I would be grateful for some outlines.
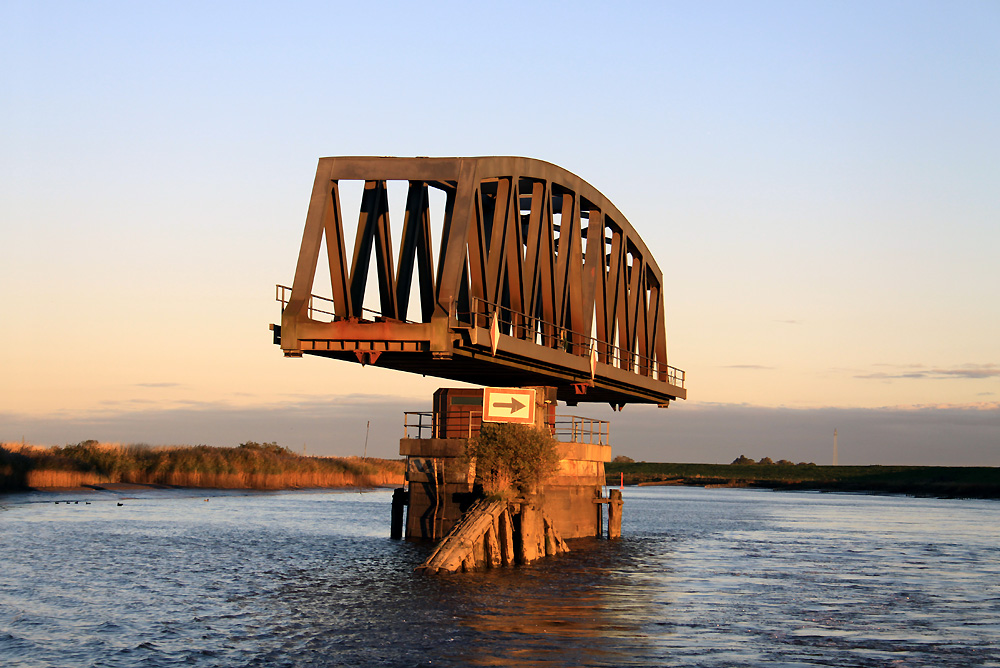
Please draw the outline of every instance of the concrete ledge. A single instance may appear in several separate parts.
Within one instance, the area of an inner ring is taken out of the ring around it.
[[[467,439],[461,438],[437,439],[405,439],[400,439],[400,455],[405,456],[432,457],[457,457],[464,456]]]
[[[472,484],[470,468],[464,459],[451,457],[411,457],[407,459],[406,480],[413,482],[426,482],[433,483],[435,475],[440,481],[442,475],[445,482],[458,482],[464,484]]]
[[[612,450],[610,445],[604,445],[573,442],[568,443],[558,443],[558,450],[560,459],[579,460],[598,462],[607,462],[611,461],[611,454]]]

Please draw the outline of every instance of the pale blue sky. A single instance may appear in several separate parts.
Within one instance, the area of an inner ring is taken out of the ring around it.
[[[633,409],[653,431],[618,445],[625,452],[668,434],[681,411],[722,411],[698,435],[707,443],[729,406],[757,407],[777,423],[790,411],[849,411],[936,406],[949,425],[975,405],[977,442],[996,446],[953,453],[955,463],[1000,463],[1000,82],[1000,4],[994,2],[506,3],[502,6],[467,3],[61,3],[0,1],[0,309],[5,327],[0,328],[0,440],[211,440],[170,429],[171,411],[183,409],[228,425],[227,411],[304,406],[356,393],[423,408],[438,382],[321,360],[285,360],[270,343],[266,325],[279,319],[272,285],[291,280],[317,157],[329,155],[525,155],[556,163],[596,185],[630,218],[664,270],[670,362],[688,371],[691,399],[664,412]],[[917,461],[910,444],[875,435],[857,449],[872,461]],[[210,438],[221,445],[265,437],[217,428]],[[849,463],[850,424],[841,424],[841,461]],[[341,447],[317,429],[314,451]],[[151,415],[145,438],[124,427]],[[102,433],[69,433],[82,421]],[[672,458],[700,459],[679,445]],[[779,447],[807,448],[796,435]],[[299,439],[278,428],[270,438]]]

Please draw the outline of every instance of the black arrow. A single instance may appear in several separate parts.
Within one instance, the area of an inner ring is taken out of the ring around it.
[[[509,408],[511,414],[517,412],[526,406],[522,403],[517,400],[518,399],[512,397],[509,403],[502,403],[496,402],[492,403],[492,407],[497,408]]]

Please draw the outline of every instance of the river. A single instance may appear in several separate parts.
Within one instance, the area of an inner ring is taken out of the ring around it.
[[[769,666],[1000,666],[1000,502],[755,490],[646,487],[625,489],[623,539],[574,541],[571,553],[512,570],[430,577],[412,573],[430,547],[388,539],[390,491],[256,493],[191,490],[14,494],[0,497],[0,665],[17,667],[220,666]]]

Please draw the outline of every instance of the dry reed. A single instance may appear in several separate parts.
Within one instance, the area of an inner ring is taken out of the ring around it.
[[[18,443],[0,443],[0,489],[76,487],[120,483],[235,489],[334,488],[403,485],[404,463],[396,460],[301,456],[275,444],[247,442],[236,448],[204,446],[153,446],[85,441],[75,445],[49,447]]]

